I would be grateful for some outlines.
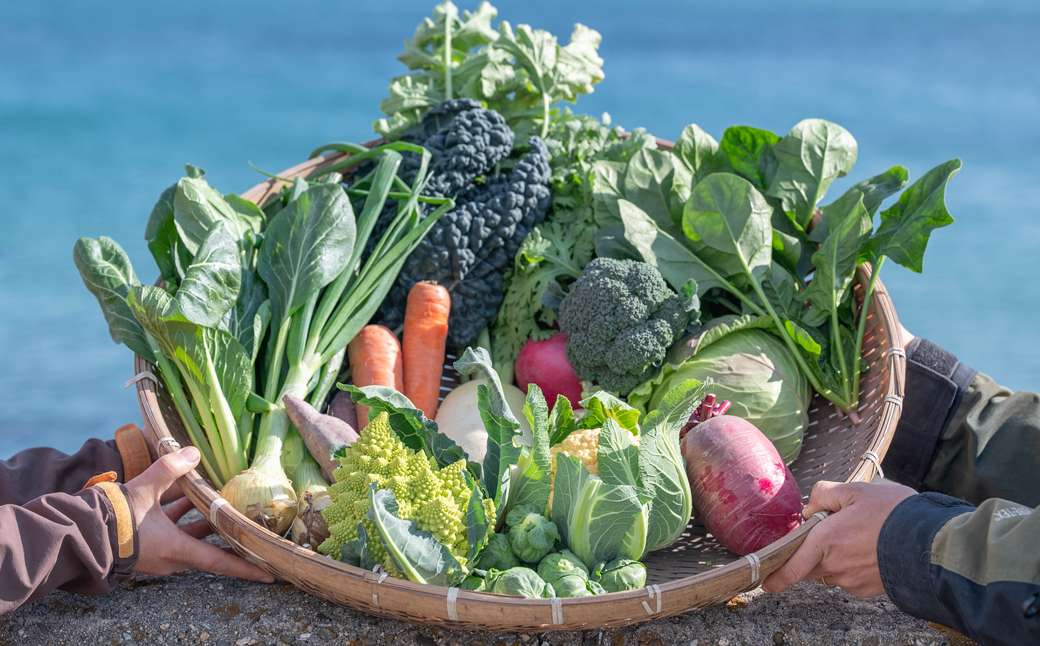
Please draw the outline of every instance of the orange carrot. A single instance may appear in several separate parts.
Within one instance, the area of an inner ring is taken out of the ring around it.
[[[405,316],[403,337],[404,373],[404,395],[430,419],[434,420],[439,402],[440,387],[445,358],[445,350],[450,310],[450,295],[444,287],[432,281],[415,283],[408,295]]]
[[[401,391],[403,387],[403,365],[401,347],[396,336],[392,331],[382,325],[366,325],[348,345],[348,355],[353,385],[360,387],[378,385]],[[368,407],[357,405],[358,429],[364,429],[368,422]]]

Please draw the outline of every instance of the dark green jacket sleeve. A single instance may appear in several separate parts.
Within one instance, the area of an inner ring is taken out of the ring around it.
[[[926,340],[916,340],[908,349],[906,388],[903,414],[883,466],[887,477],[927,492],[903,501],[886,520],[878,540],[878,561],[886,591],[896,605],[910,614],[957,629],[983,644],[1040,644],[1040,511],[1033,510],[1040,505],[1040,395],[1026,392],[1014,393],[959,362],[953,355]]]
[[[886,477],[921,491],[935,491],[966,500],[977,506],[989,498],[1003,498],[1034,508],[1040,506],[1040,395],[1028,392],[1015,393],[959,362],[955,356],[924,339],[917,339],[909,346],[903,412],[883,465]]]

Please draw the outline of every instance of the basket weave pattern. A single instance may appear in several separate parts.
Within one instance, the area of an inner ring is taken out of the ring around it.
[[[178,481],[184,492],[232,548],[278,577],[331,602],[382,617],[454,628],[506,631],[577,630],[620,626],[674,615],[723,602],[758,585],[770,573],[782,566],[822,517],[814,517],[783,538],[747,557],[738,557],[720,546],[695,518],[678,542],[645,558],[648,574],[647,588],[592,597],[557,599],[528,599],[419,584],[356,568],[304,549],[256,525],[232,508],[196,469]],[[805,497],[817,481],[871,481],[889,445],[901,410],[905,369],[900,328],[893,304],[880,280],[873,295],[862,354],[870,368],[861,379],[860,425],[855,425],[828,401],[815,394],[809,409],[809,423],[798,459],[790,467]],[[176,410],[160,379],[138,379],[137,394],[145,423],[163,455],[189,443]],[[305,162],[279,175],[291,179],[340,160],[343,154],[334,153]],[[284,183],[271,178],[242,195],[261,205],[280,191]],[[442,396],[458,385],[458,376],[448,364],[442,382]],[[857,296],[862,299],[862,286],[869,280],[870,268],[866,264],[857,271]],[[152,365],[135,356],[135,373],[154,372]],[[671,143],[660,141],[659,148],[670,149]]]

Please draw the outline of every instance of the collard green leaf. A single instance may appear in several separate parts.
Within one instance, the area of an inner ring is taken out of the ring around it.
[[[650,507],[646,543],[647,552],[668,546],[681,536],[689,521],[692,510],[692,494],[679,444],[679,431],[685,425],[712,385],[710,378],[703,383],[690,379],[677,385],[664,396],[659,409],[649,413],[643,423],[638,456],[640,481],[653,503]]]
[[[813,279],[805,293],[805,298],[812,304],[806,321],[818,325],[831,318],[848,294],[853,282],[860,253],[870,235],[872,228],[870,216],[860,197],[852,211],[831,233],[821,247],[813,256],[814,272]]]
[[[397,569],[411,581],[424,584],[448,586],[456,573],[461,571],[461,566],[446,546],[440,544],[430,532],[418,530],[416,521],[406,521],[398,518],[399,506],[391,489],[376,490],[374,482],[370,489],[370,506],[367,517],[376,527],[383,544]]]
[[[694,279],[698,286],[698,295],[702,295],[712,288],[720,286],[720,282],[707,270],[683,242],[661,228],[644,212],[637,206],[625,199],[618,199],[617,205],[624,228],[625,239],[637,250],[642,261],[655,267],[672,288],[678,292],[682,290],[689,279]]]
[[[548,420],[549,440],[550,447],[555,445],[562,441],[577,429],[577,422],[574,416],[572,407],[568,399],[562,395],[558,395],[557,400],[552,409]]]
[[[820,221],[809,234],[809,241],[822,243],[834,228],[856,209],[860,197],[871,218],[886,198],[902,190],[908,180],[908,170],[901,166],[896,166],[883,173],[862,181],[852,187],[834,202],[820,209],[822,216]]]
[[[203,326],[216,327],[235,304],[242,284],[242,271],[237,240],[232,237],[224,223],[218,221],[207,235],[187,270],[176,294],[178,306],[186,318]]]
[[[490,528],[484,505],[484,498],[482,489],[473,479],[468,471],[463,473],[468,485],[471,487],[471,493],[466,510],[467,535],[468,545],[467,560],[472,562],[477,553],[487,544],[488,533]]]
[[[435,460],[438,466],[442,468],[467,457],[463,449],[446,436],[440,432],[435,421],[429,419],[402,394],[391,388],[380,386],[368,386],[360,388],[351,384],[338,384],[338,388],[350,392],[353,402],[369,407],[370,419],[383,412],[388,414],[390,426],[405,445],[415,451],[422,451]]]
[[[639,411],[629,405],[610,393],[603,391],[597,391],[579,403],[586,410],[586,414],[577,422],[580,428],[594,428],[602,426],[607,419],[614,419],[624,429],[634,435],[639,435]]]
[[[73,255],[74,262],[86,287],[96,298],[107,321],[110,335],[115,343],[124,345],[140,356],[154,363],[155,359],[144,330],[126,303],[126,299],[131,289],[140,283],[125,252],[114,240],[103,236],[98,239],[80,238],[74,246]]]
[[[772,209],[764,197],[745,179],[726,173],[715,173],[707,177],[694,188],[685,209],[683,227],[690,247],[697,256],[724,277],[738,284],[744,284],[749,274],[758,277],[768,270],[771,261],[772,229],[770,222]]]
[[[747,126],[732,126],[724,132],[720,146],[734,172],[747,180],[758,190],[764,192],[769,189],[777,170],[777,160],[772,148],[780,140],[779,136],[771,132]]]
[[[352,255],[355,235],[354,214],[349,200],[340,185],[319,184],[310,188],[284,209],[270,222],[258,257],[257,270],[269,288],[272,305],[273,320],[278,327],[317,292],[332,281],[344,270]]]
[[[834,179],[845,176],[854,166],[858,151],[856,141],[848,131],[836,124],[819,119],[807,119],[795,125],[787,135],[773,146],[778,165],[775,176],[769,186],[768,195],[781,199],[784,210],[803,231],[807,229],[818,201],[823,198]]]
[[[346,542],[341,550],[341,561],[350,565],[371,571],[378,564],[372,557],[368,547],[368,543],[369,539],[367,531],[362,523],[358,523],[357,528],[358,535],[357,539]]]
[[[632,433],[622,429],[616,420],[609,418],[604,421],[599,436],[597,452],[597,461],[599,469],[599,476],[605,483],[613,485],[630,485],[640,492],[640,502],[646,504],[650,499],[642,490],[639,472],[639,447],[635,442]]]
[[[875,260],[883,256],[889,257],[898,264],[918,273],[923,272],[923,258],[930,235],[933,230],[954,223],[945,205],[945,192],[949,181],[961,168],[961,159],[953,159],[932,169],[904,191],[895,205],[881,213],[881,224],[871,239],[869,247],[870,258]]]
[[[612,560],[622,555],[624,541],[632,526],[645,512],[644,506],[640,504],[636,490],[630,486],[607,485],[598,477],[589,474],[578,458],[560,453],[557,457],[557,468],[552,509],[552,519],[559,531],[564,542],[586,567],[594,567],[596,563]]]
[[[691,177],[690,188],[702,180],[708,175],[721,169],[724,165],[725,154],[720,154],[720,146],[717,141],[695,124],[691,124],[685,128],[671,152],[678,163],[685,167]]]
[[[549,424],[549,410],[540,388],[533,383],[528,386],[527,399],[524,408],[524,413],[532,430],[532,444],[531,451],[519,461],[517,474],[510,487],[512,505],[533,505],[543,512],[546,508],[552,485],[552,463],[550,451]]]

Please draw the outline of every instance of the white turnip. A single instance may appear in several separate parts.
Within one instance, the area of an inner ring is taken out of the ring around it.
[[[737,554],[744,555],[761,549],[799,526],[803,504],[798,484],[773,445],[754,425],[738,417],[724,415],[701,422],[685,435],[681,447],[692,491],[694,514],[723,546]]]

